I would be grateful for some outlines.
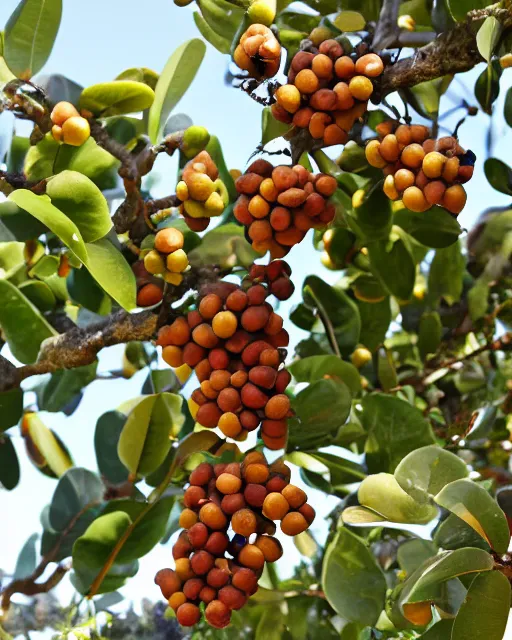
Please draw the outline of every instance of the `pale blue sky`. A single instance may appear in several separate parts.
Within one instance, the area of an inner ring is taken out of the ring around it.
[[[137,0],[64,0],[63,18],[55,46],[43,73],[60,73],[83,85],[110,80],[130,66],[145,66],[160,72],[173,49],[189,38],[200,37],[192,18],[192,6],[179,9],[169,0],[152,0],[143,4]],[[195,123],[203,125],[220,138],[228,166],[242,169],[260,139],[261,106],[241,92],[224,86],[224,74],[228,58],[207,45],[207,54],[192,86],[175,111],[188,113]],[[138,393],[145,374],[128,381],[95,382],[87,388],[83,402],[69,420],[61,414],[46,414],[45,422],[57,431],[70,448],[77,464],[94,469],[93,433],[97,417]],[[0,533],[0,567],[8,572],[13,569],[19,549],[30,534],[39,530],[39,510],[49,501],[56,483],[43,476],[28,464],[23,464],[21,483],[14,492],[0,492],[2,513],[10,515]],[[472,148],[479,158],[473,180],[468,185],[468,205],[459,218],[462,225],[468,228],[486,206],[506,204],[510,200],[488,187],[482,168],[489,116],[482,114],[467,121],[460,131],[461,145]],[[157,598],[158,594],[151,581],[155,571],[170,562],[170,545],[157,548],[142,560],[139,574],[122,590],[127,597],[138,600],[143,596]],[[307,241],[291,252],[290,258],[297,290],[293,299],[282,307],[283,312],[300,299],[300,283],[308,273],[319,273],[332,283],[338,276],[321,267],[318,255]],[[154,192],[157,196],[171,193],[175,184],[175,164],[167,158],[159,158],[157,168],[161,179]],[[512,136],[501,118],[496,127],[494,154],[506,160]],[[320,513],[312,531],[322,531],[322,519],[337,502],[318,493],[312,498]],[[119,366],[122,348],[116,346],[101,356],[100,365],[103,370]],[[466,93],[473,102],[471,91],[478,73],[474,71],[465,75],[469,93],[460,82],[455,90],[460,99]],[[4,24],[17,4],[17,0],[4,0],[0,5],[0,25]],[[283,566],[300,559],[292,544],[288,544]],[[501,113],[503,96],[511,76],[502,78],[502,95],[496,108]],[[5,134],[10,118],[4,115],[0,119],[0,132]],[[292,330],[293,343],[302,337],[300,331]],[[448,121],[452,130],[460,115],[457,114]],[[70,593],[63,585],[58,591]],[[442,99],[451,106],[450,97]],[[18,447],[21,458],[24,454],[22,447]]]

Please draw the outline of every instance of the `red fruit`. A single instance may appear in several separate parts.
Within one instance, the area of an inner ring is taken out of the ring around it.
[[[284,393],[284,392],[291,380],[291,375],[288,370],[284,369],[278,372],[276,379],[275,385],[275,389],[276,393],[280,394]]]
[[[244,405],[245,406],[251,409],[261,409],[266,406],[269,400],[267,395],[264,393],[253,384],[248,383],[241,389],[241,398]]]
[[[247,345],[242,354],[242,359],[243,363],[247,366],[253,366],[259,363],[259,359],[261,354],[264,350],[272,347],[272,345],[267,342],[263,340],[257,340]]]
[[[191,485],[206,485],[214,477],[212,465],[206,462],[198,465],[190,474],[189,481]]]
[[[191,527],[188,531],[188,538],[192,546],[196,549],[202,549],[208,540],[209,534],[208,528],[202,523],[198,522]]]
[[[183,591],[186,596],[190,600],[196,600],[198,597],[201,590],[205,585],[204,581],[200,578],[193,578],[186,581],[183,586]]]
[[[242,327],[247,331],[252,332],[256,332],[262,329],[267,323],[270,315],[268,309],[263,305],[256,305],[248,308],[242,313],[241,320]]]
[[[277,375],[276,371],[272,368],[267,366],[256,366],[252,367],[249,373],[249,380],[256,385],[262,387],[266,389],[272,389],[275,383]]]

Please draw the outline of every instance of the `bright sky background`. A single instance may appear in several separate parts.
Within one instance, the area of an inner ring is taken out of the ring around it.
[[[160,72],[174,49],[184,41],[199,35],[192,18],[193,5],[180,9],[170,0],[152,0],[143,4],[137,0],[90,0],[83,2],[64,0],[62,24],[52,53],[43,74],[60,73],[85,86],[98,82],[111,80],[128,67],[145,66]],[[224,85],[224,75],[228,59],[208,44],[206,56],[192,86],[174,112],[186,112],[196,124],[203,125],[220,138],[228,167],[244,169],[247,160],[260,140],[261,106],[239,91]],[[93,435],[96,421],[101,414],[116,407],[125,400],[138,394],[146,373],[129,380],[95,382],[88,387],[77,411],[68,419],[62,414],[45,414],[45,423],[57,432],[70,448],[76,464],[95,470]],[[20,484],[13,492],[0,492],[1,511],[6,517],[0,532],[0,567],[7,572],[13,571],[18,551],[31,533],[41,531],[38,512],[50,499],[56,484],[28,464],[23,464]],[[472,148],[478,158],[474,179],[467,185],[468,205],[458,219],[468,229],[489,204],[500,206],[508,203],[509,199],[493,190],[487,183],[482,169],[489,117],[482,114],[466,121],[459,133],[462,146]],[[141,597],[158,598],[158,591],[153,584],[154,572],[172,560],[170,544],[158,547],[142,560],[139,573],[121,592],[137,603]],[[280,307],[285,316],[290,306],[300,300],[300,285],[306,274],[317,273],[334,283],[338,276],[322,267],[318,255],[306,241],[289,256],[297,289],[293,299]],[[173,192],[176,174],[175,161],[159,157],[157,167],[160,178],[153,195],[162,196]],[[474,102],[472,89],[479,70],[464,75],[464,81],[470,89],[466,90],[461,79],[453,83],[454,90],[443,101],[445,109],[460,102],[463,96]],[[310,489],[312,503],[319,513],[311,532],[320,533],[325,530],[323,519],[338,501]],[[506,160],[512,137],[501,116],[495,124],[493,154]],[[123,347],[114,347],[101,354],[100,371],[119,368]],[[290,564],[299,561],[300,555],[289,542],[285,556],[277,565],[284,575],[288,575]],[[1,150],[3,154],[10,131],[11,116],[4,113],[0,119]],[[3,0],[0,4],[0,25],[4,24],[17,4],[17,0]],[[502,114],[502,101],[512,73],[508,71],[502,79],[502,94],[495,107],[498,113]],[[462,114],[461,110],[445,123],[451,131]],[[65,598],[69,597],[70,589],[64,582],[57,590]],[[292,343],[301,340],[303,332],[292,328]],[[16,437],[20,459],[25,458],[21,439]],[[330,153],[337,156],[339,148]]]

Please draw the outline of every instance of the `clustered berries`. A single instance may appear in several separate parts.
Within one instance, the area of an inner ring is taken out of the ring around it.
[[[55,140],[73,146],[80,146],[87,141],[90,136],[90,126],[88,121],[80,115],[74,105],[69,102],[61,101],[56,104],[51,113],[50,118],[53,123],[52,130],[52,135]]]
[[[300,165],[274,167],[271,163],[260,159],[251,164],[246,173],[237,179],[235,185],[239,195],[234,207],[234,215],[239,222],[247,227],[247,233],[254,249],[263,253],[269,250],[272,258],[281,258],[287,254],[291,248],[302,240],[309,229],[324,227],[332,221],[335,215],[335,206],[326,200],[335,192],[337,185],[336,179],[326,174],[312,174]]]
[[[314,139],[321,141],[323,146],[327,146],[347,143],[348,134],[354,124],[366,111],[368,100],[374,91],[374,80],[383,73],[384,67],[382,59],[376,53],[367,53],[359,56],[358,49],[350,55],[345,55],[343,47],[337,40],[327,39],[319,44],[318,53],[307,51],[300,51],[293,57],[288,77],[288,84],[279,87],[274,95],[277,102],[271,106],[273,115],[278,121],[292,124],[301,129],[307,128]]]
[[[214,628],[223,628],[229,625],[232,611],[241,609],[258,589],[258,580],[262,573],[266,562],[273,563],[283,555],[281,543],[274,536],[276,529],[274,522],[279,520],[281,531],[287,535],[294,536],[306,530],[315,519],[315,511],[307,502],[307,493],[290,483],[290,468],[279,460],[269,467],[263,454],[256,451],[247,454],[242,463],[200,464],[190,475],[190,484],[183,497],[184,509],[180,516],[179,524],[183,529],[173,547],[174,569],[162,569],[155,575],[155,581],[182,626],[194,626],[201,618],[200,604],[204,603],[205,620]]]
[[[283,319],[266,300],[272,291],[283,300],[293,293],[289,266],[281,260],[270,263],[266,268],[265,276],[270,282],[270,286],[263,285],[259,267],[252,267],[257,272],[254,284],[250,274],[242,286],[221,282],[214,293],[209,293],[201,298],[197,310],[190,311],[186,317],[179,317],[170,325],[160,328],[157,344],[163,347],[162,357],[172,368],[186,364],[194,369],[200,385],[192,394],[189,404],[193,416],[198,423],[207,428],[219,428],[225,436],[238,440],[244,439],[261,425],[261,436],[268,449],[276,450],[285,447],[287,435],[287,417],[291,415],[289,398],[284,392],[291,379],[289,372],[282,367],[286,353],[284,349],[289,343],[288,333],[283,327]]]
[[[219,177],[218,168],[207,151],[201,151],[198,155],[187,163],[184,168],[181,181],[176,186],[176,196],[181,200],[180,211],[190,229],[194,231],[203,231],[209,226],[210,218],[221,215],[229,201],[229,195],[223,182]]]
[[[233,54],[233,59],[239,68],[248,71],[249,75],[258,80],[272,77],[278,72],[280,64],[281,50],[280,44],[275,36],[269,28],[261,24],[252,24],[242,36]]]
[[[365,153],[368,161],[373,167],[381,168],[386,176],[383,189],[388,198],[395,200],[401,199],[405,207],[415,212],[425,212],[434,205],[440,205],[456,216],[465,206],[467,195],[462,184],[470,180],[473,175],[475,156],[472,151],[465,151],[454,137],[450,136],[443,137],[436,140],[431,138],[429,129],[421,125],[399,125],[391,120],[380,124],[377,128],[380,140],[371,140],[366,146]]]

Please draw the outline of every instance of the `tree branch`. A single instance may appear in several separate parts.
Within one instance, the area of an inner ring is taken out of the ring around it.
[[[466,21],[458,24],[452,29],[440,35],[427,45],[419,49],[411,56],[401,60],[385,69],[382,79],[381,97],[399,89],[410,87],[423,82],[447,75],[464,72],[471,69],[477,64],[484,61],[477,48],[475,23],[491,15],[497,18],[504,28],[512,26],[512,12],[495,6],[484,10],[470,12]]]
[[[399,33],[398,18],[400,0],[384,0],[382,6],[377,25],[375,31],[372,46],[375,50],[381,50],[387,48],[397,37]]]

